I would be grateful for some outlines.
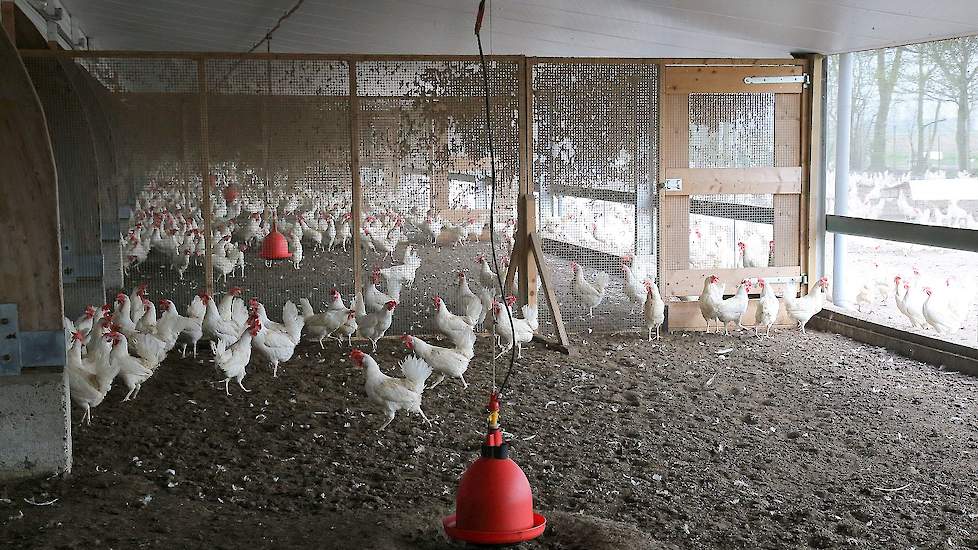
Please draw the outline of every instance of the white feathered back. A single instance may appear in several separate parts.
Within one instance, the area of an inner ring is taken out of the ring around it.
[[[400,368],[405,378],[413,384],[412,390],[420,394],[424,388],[425,382],[432,372],[432,370],[425,361],[415,355],[410,355],[400,362]]]

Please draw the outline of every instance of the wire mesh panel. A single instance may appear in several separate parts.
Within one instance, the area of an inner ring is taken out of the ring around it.
[[[627,317],[633,326],[640,322],[641,310],[630,304],[623,281],[622,256],[633,256],[631,269],[639,289],[643,278],[656,278],[654,194],[657,170],[657,66],[649,64],[557,63],[534,63],[533,68],[533,176],[538,194],[538,225],[568,330],[590,328],[608,330],[627,328],[621,321]],[[578,263],[590,281],[601,270],[611,278],[592,320],[586,299],[575,284],[570,262]],[[542,307],[541,323],[550,323],[549,311]]]
[[[76,62],[93,77],[104,100],[103,105],[113,129],[112,143],[117,157],[121,233],[120,254],[125,276],[122,290],[129,294],[135,286],[146,283],[148,299],[169,298],[183,311],[196,289],[203,288],[202,256],[191,253],[188,266],[182,270],[181,244],[193,240],[188,234],[199,228],[200,166],[200,116],[196,62],[189,59],[165,58],[148,59],[135,57],[79,57]]]
[[[273,319],[284,302],[307,297],[315,311],[321,311],[330,301],[329,293],[335,287],[348,303],[353,294],[352,248],[339,237],[351,206],[349,68],[347,62],[315,59],[210,59],[206,60],[208,152],[210,171],[214,178],[213,202],[216,242],[213,250],[216,292],[235,286],[243,287],[246,296],[255,296],[270,307]],[[292,259],[268,265],[258,256],[262,239],[272,229],[272,225],[287,238]]]
[[[694,93],[689,95],[688,107],[689,117],[689,168],[745,168],[774,166],[775,108],[774,93]]]
[[[482,73],[477,61],[366,61],[357,63],[362,201],[361,221],[364,262],[358,275],[364,279],[368,306],[377,289],[399,301],[390,333],[431,331],[433,296],[442,296],[452,311],[458,313],[458,272],[465,271],[472,292],[486,286],[494,296],[498,296],[493,279],[484,277],[480,256],[489,257],[488,211],[492,189],[485,121]],[[488,66],[492,135],[495,147],[497,180],[495,222],[501,260],[509,253],[515,224],[519,169],[518,119],[519,63],[507,61],[491,61]],[[411,281],[393,282],[404,269],[394,267],[419,261]],[[379,283],[372,289],[373,272],[380,270]]]
[[[36,88],[49,125],[53,152],[58,173],[59,210],[62,241],[62,275],[66,312],[77,317],[87,304],[101,304],[104,299],[98,194],[98,170],[92,131],[86,111],[92,107],[84,105],[76,89],[81,84],[78,68],[73,63],[55,58],[26,58],[25,64]]]

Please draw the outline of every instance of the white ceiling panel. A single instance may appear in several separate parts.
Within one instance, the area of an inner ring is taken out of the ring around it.
[[[683,0],[491,0],[484,32],[485,45],[490,53],[550,56],[690,57],[782,57],[794,52],[839,53],[978,33],[978,0]],[[274,36],[273,51],[340,53],[475,54],[476,50],[472,32],[477,0],[307,0]],[[61,0],[97,49],[244,51],[260,38],[296,0]]]

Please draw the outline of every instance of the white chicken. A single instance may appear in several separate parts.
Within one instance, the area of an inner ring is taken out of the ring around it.
[[[750,281],[745,279],[739,285],[737,291],[733,297],[723,300],[718,304],[716,310],[717,318],[723,325],[725,335],[729,335],[729,322],[736,322],[739,328],[744,329],[741,320],[749,305],[749,299],[748,295],[752,285]]]
[[[496,288],[498,285],[496,274],[490,268],[489,263],[484,255],[480,255],[476,258],[476,262],[480,264],[480,271],[478,275],[479,284],[486,288]]]
[[[706,322],[707,326],[707,333],[711,332],[710,321],[716,321],[718,334],[720,329],[717,311],[718,305],[723,299],[725,286],[716,275],[712,275],[705,278],[702,292],[698,299],[698,304],[700,311]]]
[[[113,346],[109,356],[113,368],[122,379],[129,391],[122,401],[126,401],[135,398],[141,388],[141,384],[151,377],[159,363],[147,358],[139,358],[129,355],[128,342],[123,334],[116,332],[110,332],[109,335],[112,340]]]
[[[646,280],[644,284],[646,291],[646,296],[643,304],[642,304],[645,322],[645,326],[648,332],[648,340],[652,342],[652,331],[655,330],[655,339],[659,341],[660,337],[659,331],[665,319],[665,304],[661,297],[656,283]]]
[[[478,323],[480,319],[484,318],[483,303],[479,296],[472,292],[468,284],[466,276],[464,271],[460,271],[458,275],[458,288],[457,303],[458,311],[465,317],[468,324],[474,326]]]
[[[80,421],[91,425],[91,409],[97,407],[104,399],[111,387],[111,383],[118,372],[109,359],[109,354],[101,354],[96,358],[82,359],[81,354],[82,342],[84,338],[81,332],[76,331],[73,335],[73,345],[67,350],[66,367],[71,399],[74,403],[83,409],[84,413]]]
[[[473,332],[473,326],[469,324],[467,317],[454,314],[448,310],[447,306],[440,296],[435,295],[434,300],[435,311],[434,324],[436,329],[444,334],[457,346],[468,340],[469,334]]]
[[[463,385],[463,389],[467,388],[467,383],[464,379],[464,374],[474,353],[475,336],[473,332],[471,339],[464,343],[466,347],[453,349],[432,345],[415,336],[405,335],[401,338],[407,348],[411,350],[427,363],[439,377],[428,388],[433,388],[443,381],[446,377],[458,378]]]
[[[787,313],[797,322],[802,333],[806,333],[805,326],[809,320],[823,308],[828,282],[827,277],[823,277],[812,285],[807,295],[800,297],[796,297],[798,292],[797,283],[793,284],[790,289],[786,289],[784,296],[784,302]]]
[[[364,301],[367,311],[372,312],[381,311],[386,303],[394,299],[393,297],[379,290],[377,286],[381,279],[380,270],[376,267],[371,275],[371,282],[364,291]]]
[[[243,327],[232,320],[226,320],[222,318],[216,306],[215,302],[209,294],[202,292],[199,296],[204,304],[205,308],[205,314],[202,320],[202,333],[210,340],[220,339],[224,341],[227,347],[229,347],[240,338]]]
[[[332,335],[347,319],[349,311],[342,309],[328,309],[324,312],[320,313],[315,313],[308,299],[304,297],[300,299],[300,303],[305,324],[306,333],[324,349],[323,340]]]
[[[268,319],[263,306],[253,308],[253,316],[258,318],[261,323],[261,327],[258,333],[254,335],[253,348],[273,367],[273,378],[277,376],[279,365],[290,360],[300,339],[305,320],[299,313],[295,304],[291,300],[286,302],[283,311],[283,324],[273,323]]]
[[[522,307],[523,318],[518,318],[512,311],[512,306],[515,302],[515,298],[511,296],[506,298],[511,312],[508,314],[502,304],[493,300],[492,310],[493,314],[493,326],[502,349],[497,358],[516,345],[518,358],[521,358],[522,345],[531,342],[538,327],[537,309],[527,304]],[[509,314],[513,314],[512,326],[509,322]]]
[[[571,262],[571,268],[574,274],[572,285],[573,294],[581,298],[583,305],[588,308],[588,316],[593,317],[593,309],[599,305],[603,300],[608,285],[610,281],[610,277],[607,273],[600,271],[595,274],[593,281],[587,281],[585,277],[583,268],[575,262]]]
[[[647,296],[647,286],[633,272],[631,265],[633,258],[631,255],[624,255],[621,262],[624,275],[623,286],[623,291],[631,304],[633,312],[636,305],[639,308],[644,308]]]
[[[242,382],[246,374],[246,368],[251,359],[253,338],[262,330],[260,320],[253,318],[250,323],[234,343],[229,347],[225,339],[214,340],[210,342],[215,359],[216,366],[224,373],[225,377],[222,381],[225,385],[226,394],[230,397],[229,386],[229,381],[233,378],[244,392],[252,391],[244,387]]]
[[[391,325],[393,318],[393,312],[397,305],[397,302],[393,300],[388,301],[380,311],[367,314],[363,309],[362,305],[363,301],[358,299],[356,305],[356,316],[357,330],[359,335],[366,338],[372,342],[372,351],[375,352],[377,348],[377,341],[382,338]]]
[[[929,287],[923,288],[927,298],[922,309],[923,316],[928,324],[940,335],[952,334],[961,329],[969,311],[974,297],[974,288],[969,285],[967,286],[952,287],[947,280],[945,286],[936,289]]]
[[[758,285],[761,290],[760,296],[755,313],[755,319],[754,326],[755,336],[760,336],[759,331],[762,326],[765,330],[765,336],[769,337],[771,328],[778,318],[780,307],[780,301],[773,289],[763,278],[758,279]]]
[[[372,357],[355,348],[349,355],[356,366],[365,369],[365,391],[370,401],[381,407],[386,415],[386,420],[377,430],[384,430],[393,420],[397,411],[404,410],[417,413],[430,425],[430,421],[421,408],[422,396],[427,378],[431,375],[432,369],[422,360],[415,356],[406,357],[399,365],[404,378],[396,378],[385,375]]]
[[[928,297],[923,290],[923,286],[916,281],[913,282],[906,280],[903,285],[904,289],[903,302],[903,313],[909,319],[912,328],[926,329],[928,325],[925,317],[923,313],[923,306]]]

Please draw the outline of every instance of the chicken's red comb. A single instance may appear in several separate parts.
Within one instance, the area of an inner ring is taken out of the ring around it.
[[[361,364],[366,354],[359,349],[354,349],[350,352],[350,356],[353,361],[358,364]]]

